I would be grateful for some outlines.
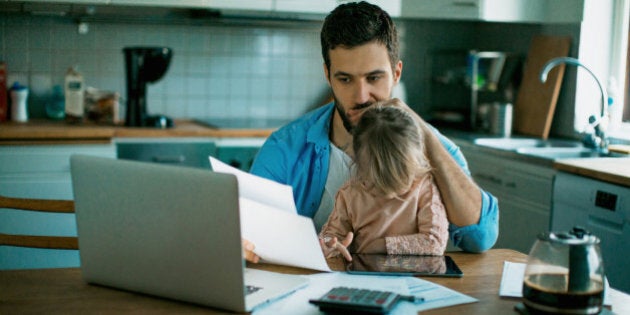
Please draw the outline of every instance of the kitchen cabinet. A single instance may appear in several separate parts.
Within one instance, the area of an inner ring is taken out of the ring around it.
[[[473,144],[458,143],[468,162],[472,177],[479,186],[492,194],[498,199],[500,212],[499,225],[499,235],[495,248],[511,248],[527,254],[540,232],[548,231],[550,226],[551,205],[553,182],[556,171],[550,166],[531,163],[492,153],[488,150],[483,150]]]
[[[627,266],[628,262],[627,255],[630,251],[630,187],[613,184],[594,179],[559,171],[556,176],[553,193],[553,207],[551,223],[552,231],[567,231],[577,225],[582,226],[600,239],[600,246],[604,262],[605,272],[612,287],[630,293],[630,270]]]
[[[496,22],[537,23],[581,23],[583,16],[584,0],[446,0],[369,0],[369,2],[379,5],[393,17],[397,18],[462,20]],[[250,14],[254,17],[263,16],[267,17],[290,18],[321,19],[339,4],[351,0],[245,0],[241,1],[227,0],[55,0],[51,1],[43,0],[8,0],[12,2],[39,3],[44,5],[61,4],[128,6],[144,6],[225,10],[226,15],[237,14],[242,17]],[[27,10],[37,11],[36,7]]]
[[[216,158],[227,164],[247,172],[249,171],[258,152],[266,139],[267,138],[234,138],[230,139],[217,139],[217,151]]]
[[[0,192],[4,195],[14,197],[54,199],[73,199],[69,159],[72,154],[81,154],[115,158],[116,154],[113,144],[44,145],[0,145]],[[51,235],[68,236],[76,236],[75,214],[25,213],[17,213],[0,209],[0,233],[27,234],[43,231]],[[79,266],[78,250],[54,250],[25,248],[2,246],[0,250],[0,269],[48,268],[57,267],[75,267]]]
[[[557,0],[551,1],[543,0],[427,0],[402,0],[401,7],[401,17],[408,18],[417,18],[463,20],[498,22],[519,22],[542,23],[578,23],[582,21],[584,5],[584,0]]]
[[[113,5],[138,5],[151,6],[174,7],[201,8],[225,9],[232,10],[258,10],[271,11],[272,9],[273,0],[241,0],[237,1],[229,0],[109,0],[109,3]]]
[[[340,4],[346,2],[353,2],[349,0],[319,0],[315,1],[311,0],[274,0],[274,11],[281,12],[311,13],[327,15],[327,14]],[[399,17],[401,13],[401,4],[400,0],[368,0],[368,2],[375,4],[379,6],[386,11],[393,17]]]
[[[189,7],[193,8],[198,7],[205,7],[207,0],[182,0],[178,1],[166,0],[109,0],[108,4],[116,5],[135,6],[147,6],[170,7]]]
[[[171,165],[211,169],[209,162],[209,156],[214,157],[225,163],[244,171],[249,171],[256,155],[266,138],[259,137],[225,138],[183,138],[119,138],[115,139],[118,158]]]
[[[208,156],[216,156],[216,149],[215,140],[211,138],[119,138],[115,141],[118,158],[171,165],[192,167],[210,169]]]

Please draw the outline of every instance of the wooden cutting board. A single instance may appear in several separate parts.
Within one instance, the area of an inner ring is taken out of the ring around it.
[[[568,56],[571,41],[570,37],[538,35],[532,38],[525,65],[521,85],[514,108],[513,119],[513,133],[548,139],[550,128],[564,73],[565,65],[561,64],[553,68],[549,73],[545,84],[540,82],[540,73],[545,63],[553,58]]]

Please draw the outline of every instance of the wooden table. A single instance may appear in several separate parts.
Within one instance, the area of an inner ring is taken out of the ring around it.
[[[43,313],[47,314],[106,313],[134,313],[167,314],[175,313],[198,314],[229,314],[224,312],[205,307],[87,284],[82,280],[79,268],[69,269],[47,269],[0,271],[0,314]],[[526,262],[526,255],[512,250],[502,249],[493,249],[483,254],[473,254],[458,252],[449,253],[465,274],[463,278],[441,278],[433,277],[425,279],[477,298],[480,302],[427,311],[421,314],[517,314],[512,308],[520,299],[498,297],[498,293],[504,261]],[[617,314],[630,314],[630,296],[616,291],[612,295],[612,310]],[[313,271],[281,266],[259,264],[255,266],[261,269],[294,274],[313,274]],[[340,261],[330,260],[331,268],[337,269],[341,266]]]

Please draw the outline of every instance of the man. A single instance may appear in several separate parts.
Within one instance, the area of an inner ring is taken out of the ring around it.
[[[324,73],[334,95],[334,102],[316,109],[273,133],[265,143],[258,154],[251,169],[251,173],[292,186],[299,214],[313,218],[318,231],[326,221],[333,207],[337,189],[350,177],[352,129],[357,123],[364,109],[378,103],[382,105],[402,107],[411,113],[425,133],[427,154],[433,168],[432,172],[442,195],[450,224],[449,233],[454,245],[471,252],[483,252],[494,245],[498,232],[498,206],[496,198],[479,188],[471,179],[465,159],[457,146],[429,125],[403,102],[391,98],[392,89],[400,80],[403,64],[399,59],[398,38],[395,26],[388,14],[377,6],[365,2],[342,4],[330,13],[325,20],[321,33],[321,42],[324,61]],[[255,245],[244,240],[245,258],[254,261],[258,259],[251,251]],[[353,238],[350,234],[342,243],[347,246]]]

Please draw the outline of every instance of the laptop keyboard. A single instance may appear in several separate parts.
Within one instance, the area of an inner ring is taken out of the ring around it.
[[[259,287],[250,285],[246,285],[246,295],[248,295],[258,291],[262,289],[262,287]]]

